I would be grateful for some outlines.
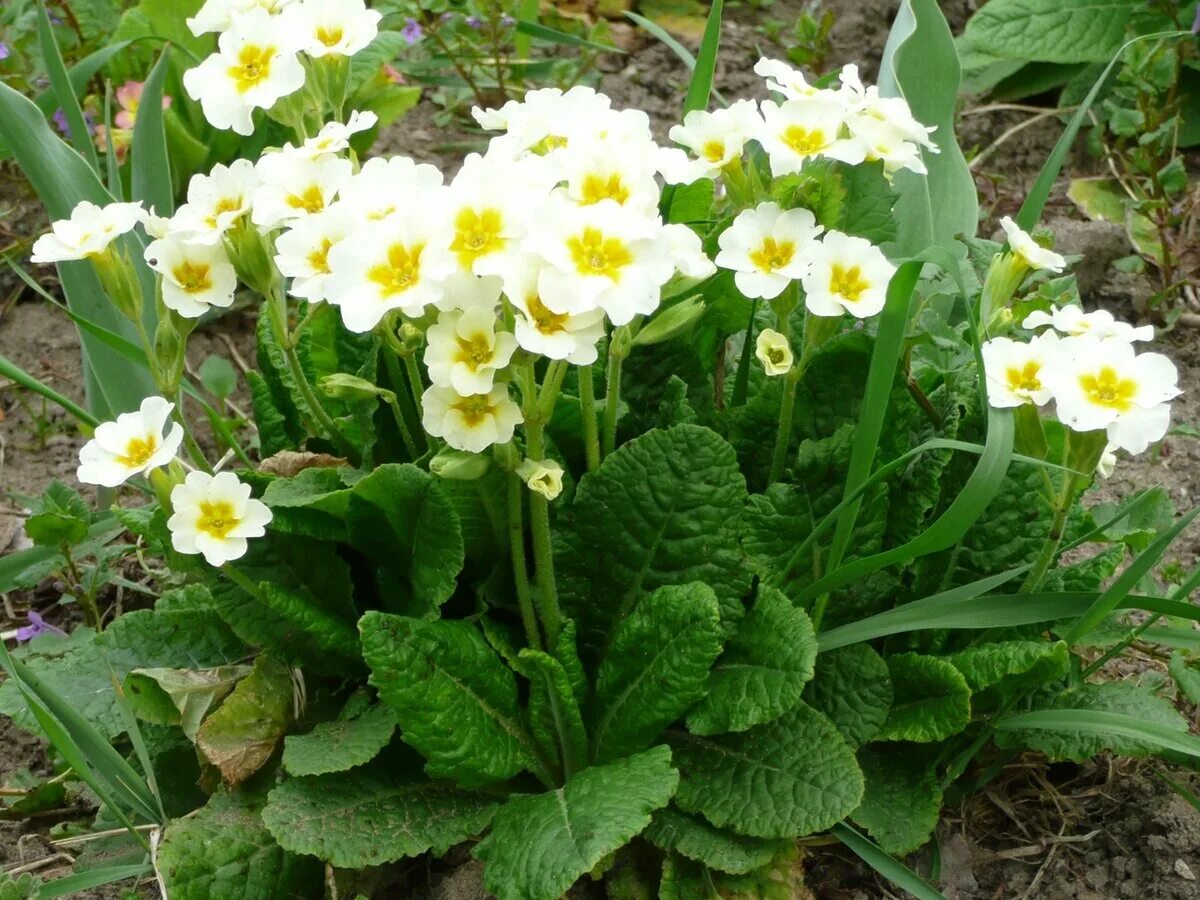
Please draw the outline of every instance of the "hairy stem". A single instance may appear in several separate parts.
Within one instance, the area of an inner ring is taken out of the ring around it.
[[[588,471],[593,471],[600,466],[600,447],[595,402],[593,369],[591,365],[579,367],[578,375],[581,412],[583,424],[587,466]]]
[[[528,645],[534,649],[542,649],[541,640],[531,595],[526,556],[523,514],[523,482],[514,472],[510,472],[508,479],[508,528],[513,576],[522,621]]]

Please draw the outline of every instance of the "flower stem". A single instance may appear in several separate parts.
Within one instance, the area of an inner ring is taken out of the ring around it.
[[[541,649],[541,640],[531,595],[527,565],[524,533],[523,510],[523,482],[513,471],[508,474],[508,527],[513,577],[522,621],[529,646],[534,649]]]
[[[183,405],[184,395],[181,389],[177,395],[171,417],[181,425],[184,445],[194,464],[204,472],[211,473],[213,470],[192,431],[188,421],[183,411]]]
[[[610,353],[607,370],[602,452],[602,456],[607,456],[615,450],[616,428],[618,415],[620,395],[620,388],[623,360],[622,356]]]
[[[588,472],[600,467],[600,448],[595,403],[593,365],[579,367],[578,374],[580,401]]]
[[[551,539],[548,500],[537,492],[530,492],[530,515],[540,616],[548,647],[557,647],[562,619],[558,600]],[[543,398],[539,398],[533,363],[528,361],[520,371],[525,420],[526,452],[530,458],[539,460],[545,458]],[[552,383],[548,383],[546,388],[553,388]]]
[[[412,460],[416,460],[421,454],[399,401],[398,394],[405,391],[403,383],[405,379],[395,355],[385,350],[383,354],[389,378],[394,388],[387,400],[390,409],[406,448]]]
[[[408,377],[408,381],[418,418],[423,419],[423,402],[424,384],[418,363],[413,353],[409,353],[404,356],[405,369]]]

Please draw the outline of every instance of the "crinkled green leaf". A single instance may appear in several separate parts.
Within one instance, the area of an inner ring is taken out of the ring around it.
[[[687,716],[687,726],[692,733],[706,735],[729,731],[741,731],[774,720],[794,707],[800,700],[805,686],[813,675],[817,649],[816,637],[809,617],[776,589],[761,584],[755,606],[742,622],[711,672],[704,698]]]
[[[316,897],[322,894],[323,868],[316,858],[288,853],[278,845],[264,826],[257,807],[244,792],[218,793],[193,815],[175,820],[167,825],[156,856],[157,870],[170,897],[175,900],[272,900]]]
[[[380,467],[354,485],[347,510],[347,522],[351,543],[380,569],[379,588],[382,607],[388,611],[423,617],[433,616],[454,591],[464,558],[464,547],[456,513],[433,477],[415,466],[390,464]]]
[[[700,818],[687,815],[671,805],[656,812],[644,835],[647,840],[662,850],[676,853],[698,862],[711,869],[734,874],[743,874],[767,865],[785,845],[782,841],[746,837],[714,826]]]
[[[1193,666],[1189,664],[1187,659],[1181,652],[1177,651],[1171,655],[1168,665],[1168,670],[1179,690],[1188,701],[1194,704],[1200,704],[1200,672]]]
[[[516,679],[472,623],[459,620],[426,621],[371,611],[360,622],[364,657],[371,670],[370,683],[377,688],[381,699],[395,708],[403,740],[421,753],[427,761],[426,771],[433,778],[451,778],[468,788],[504,780],[536,764],[532,741],[520,723]]]
[[[1069,650],[1064,641],[1018,640],[978,645],[946,657],[962,674],[973,695],[987,690],[989,696],[1007,697],[1011,691],[1027,689],[1064,678],[1069,670]]]
[[[859,749],[858,760],[865,776],[866,786],[862,804],[851,815],[854,821],[868,830],[877,843],[888,853],[899,856],[916,850],[929,840],[939,820],[942,797],[935,760],[923,747],[872,744]]]
[[[679,782],[679,773],[672,767],[670,749],[661,745],[642,753],[578,772],[562,788],[547,793],[512,797],[496,814],[489,835],[475,847],[474,855],[485,862],[484,885],[500,900],[557,900],[578,879],[648,826],[653,812],[667,805]]]
[[[890,672],[886,661],[872,648],[865,644],[855,644],[817,655],[813,679],[805,691],[805,701],[830,719],[851,747],[857,747],[873,739],[887,720],[893,700],[893,690]]]
[[[124,683],[125,692],[137,717],[155,724],[179,725],[188,739],[194,742],[201,723],[209,711],[227,697],[239,680],[250,674],[251,666],[237,665],[200,670],[165,668],[147,668],[135,669],[126,676]]]
[[[989,0],[967,23],[965,35],[976,45],[996,55],[1016,59],[1062,63],[1085,62],[1107,62],[1126,40],[1126,28],[1135,12],[1145,5],[1138,0]]]
[[[560,759],[566,771],[577,771],[587,765],[588,738],[578,700],[566,669],[558,659],[542,651],[523,649],[519,653],[515,666],[531,683],[528,705],[531,731],[546,757]]]
[[[272,529],[293,534],[300,534],[327,540],[349,540],[345,521],[351,486],[363,473],[344,467],[309,467],[289,478],[276,478],[268,484],[261,499],[273,511]]]
[[[375,704],[356,717],[318,723],[310,732],[300,735],[290,735],[285,738],[282,762],[284,769],[294,776],[310,776],[345,771],[364,764],[376,757],[390,741],[396,727],[396,714],[392,708],[384,704]]]
[[[1166,489],[1158,486],[1149,489],[1150,498],[1144,503],[1138,503],[1133,510],[1105,529],[1103,536],[1106,540],[1123,542],[1136,552],[1142,551],[1163,531],[1171,527],[1176,517],[1176,508]],[[1097,522],[1108,522],[1117,511],[1118,506],[1114,503],[1100,503],[1090,509]]]
[[[664,862],[659,896],[660,900],[794,900],[811,894],[805,880],[804,853],[793,843],[783,849],[763,867],[744,874],[732,874],[708,869],[702,864],[677,854],[668,854]]]
[[[1103,683],[1087,683],[1063,692],[1047,704],[1033,707],[1031,711],[1043,709],[1084,710],[1129,715],[1151,724],[1181,732],[1189,730],[1187,720],[1176,710],[1171,702],[1157,694],[1154,686],[1127,682],[1107,682]],[[1121,735],[1099,734],[1068,729],[1053,731],[1036,729],[997,732],[996,743],[1003,747],[1025,748],[1044,753],[1053,761],[1069,760],[1082,762],[1107,750],[1119,756],[1144,757],[1153,755],[1160,749],[1155,745]]]
[[[574,503],[559,530],[556,560],[561,599],[580,624],[580,642],[601,657],[611,643],[612,631],[642,597],[663,586],[702,582],[716,593],[725,630],[729,633],[742,613],[741,600],[751,581],[737,548],[737,524],[746,495],[744,481],[731,447],[713,431],[696,425],[682,425],[666,430],[652,430],[625,444],[580,481]]]
[[[435,857],[444,854],[450,847],[479,834],[487,826],[496,810],[496,801],[486,795],[412,777],[412,773],[396,772],[392,766],[375,765],[357,771],[289,779],[272,789],[262,815],[265,825],[281,846],[293,852],[314,856],[339,868],[357,869],[384,864],[431,851]]]
[[[671,741],[682,778],[675,802],[683,811],[701,814],[717,827],[728,827],[741,834],[764,838],[782,838],[802,836],[826,829],[853,811],[860,804],[864,781],[852,751],[830,720],[803,703],[781,718],[748,731],[708,737],[673,731]]]
[[[970,690],[962,674],[949,662],[940,658],[905,652],[886,658],[895,695],[886,722],[876,736],[877,740],[892,741],[937,742],[958,733],[969,723],[971,714]]]
[[[722,649],[720,610],[714,592],[704,584],[694,583],[680,586],[664,586],[640,600],[629,617],[617,626],[612,646],[598,670],[596,686],[596,716],[592,734],[595,760],[603,762],[641,750],[705,694],[707,674]]]
[[[256,659],[252,672],[238,683],[224,703],[204,721],[197,732],[196,744],[207,760],[217,767],[226,783],[232,786],[238,785],[260,769],[273,754],[293,720],[295,709],[294,686],[289,668],[264,654]]]
[[[846,189],[846,200],[837,230],[847,234],[864,238],[877,245],[895,240],[897,232],[896,223],[892,211],[897,199],[890,180],[884,173],[881,161],[851,166],[838,163],[838,170]]]
[[[91,517],[89,508],[79,493],[60,481],[54,480],[37,501],[25,521],[25,532],[35,545],[55,547],[80,543],[87,537]]]

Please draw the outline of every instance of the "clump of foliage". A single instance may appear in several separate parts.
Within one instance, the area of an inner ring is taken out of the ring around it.
[[[22,99],[0,94],[30,135],[19,160],[29,171],[62,160],[71,203],[34,247],[35,257],[89,282],[133,340],[86,320],[140,380],[111,384],[98,361],[97,393],[109,406],[80,455],[79,481],[145,498],[93,514],[74,492],[56,485],[38,508],[34,551],[0,567],[0,583],[33,565],[59,568],[128,532],[158,568],[156,603],[63,636],[42,633],[3,661],[0,711],[46,736],[96,797],[125,865],[77,873],[92,884],[153,872],[173,899],[415,893],[409,861],[467,843],[500,900],[555,900],[582,879],[602,883],[611,897],[792,896],[804,886],[800,839],[829,833],[915,896],[940,896],[896,859],[930,840],[947,790],[977,788],[1010,752],[1033,748],[1054,759],[1200,753],[1168,685],[1095,679],[1105,661],[1152,632],[1121,619],[1126,609],[1196,621],[1193,572],[1167,598],[1137,592],[1194,513],[1179,518],[1161,489],[1108,508],[1084,502],[1093,479],[1166,435],[1177,376],[1164,355],[1136,350],[1151,333],[1076,306],[1065,259],[1030,235],[1084,114],[1075,119],[1002,244],[975,239],[975,188],[953,135],[955,48],[936,3],[906,2],[875,88],[848,66],[824,89],[781,60],[756,65],[774,99],[708,111],[722,16],[714,6],[673,148],[655,143],[646,117],[586,88],[540,91],[474,115],[495,136],[453,179],[404,157],[359,161],[350,146],[365,117],[342,107],[337,66],[311,51],[365,29],[367,10],[302,0],[309,58],[280,40],[291,12],[233,12],[222,28],[238,37],[183,77],[215,127],[253,133],[264,116],[293,129],[292,140],[257,159],[195,175],[180,209],[112,198]],[[257,369],[248,374],[261,460],[237,444],[215,465],[199,442],[181,364],[190,333],[241,289],[259,304]],[[1171,670],[1181,691],[1194,691],[1195,672],[1181,656]]]

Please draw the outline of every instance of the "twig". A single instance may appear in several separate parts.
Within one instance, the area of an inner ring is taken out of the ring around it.
[[[1042,120],[1073,111],[1077,107],[1068,107],[1046,110],[1023,121],[1011,127],[1004,132],[991,144],[985,148],[969,162],[968,166],[970,170],[974,171],[987,159],[991,157],[1002,145],[1025,129]]]

